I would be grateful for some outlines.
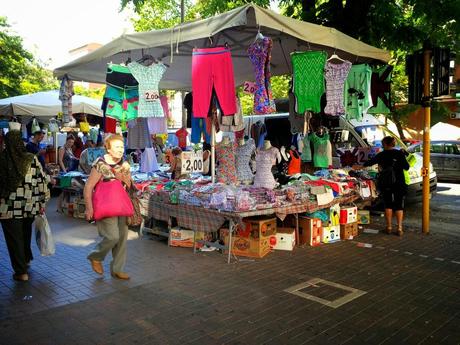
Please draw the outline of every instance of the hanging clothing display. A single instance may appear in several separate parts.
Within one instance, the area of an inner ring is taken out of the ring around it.
[[[170,117],[171,119],[171,114],[169,108],[169,100],[167,96],[163,95],[161,96],[160,97],[160,102],[163,109],[164,116],[169,119]]]
[[[144,173],[154,172],[159,170],[158,164],[157,162],[156,153],[154,148],[146,148],[142,154],[141,156],[140,163],[140,171]]]
[[[318,136],[315,132],[310,135],[310,140],[313,147],[313,166],[316,168],[328,168],[332,163],[332,151],[328,133],[323,134],[323,136]]]
[[[145,66],[137,62],[130,62],[128,67],[132,74],[139,83],[139,98],[138,117],[164,117],[164,112],[161,104],[158,85],[167,69],[167,67],[161,62],[152,64],[148,66]]]
[[[252,125],[250,130],[251,136],[254,140],[257,148],[262,148],[267,132],[265,125],[262,121],[258,121]]]
[[[309,134],[306,134],[303,138],[302,142],[303,144],[302,152],[301,154],[301,158],[302,162],[311,162],[312,160],[312,154],[311,149],[310,138]]]
[[[291,150],[289,151],[290,155],[290,159],[288,167],[288,175],[293,175],[301,173],[301,160],[300,156],[298,152],[294,150]]]
[[[212,93],[214,89],[224,116],[228,115],[232,115],[236,113],[235,96],[236,98],[233,65],[230,49],[226,47],[215,47],[211,48],[193,49],[192,58],[192,90],[194,99],[193,104],[193,116],[199,118],[203,118],[207,117],[210,106]]]
[[[308,51],[304,52],[295,52],[291,54],[291,58],[293,70],[293,89],[296,99],[296,112],[302,114],[306,111],[311,111],[317,113],[321,112],[321,97],[324,92],[324,70],[327,54],[322,51]]]
[[[108,64],[107,66],[106,79],[106,83],[111,86],[121,89],[138,89],[138,82],[132,74],[130,70],[127,66],[115,64]]]
[[[148,117],[147,120],[148,130],[150,134],[160,134],[167,133],[167,127],[166,118],[162,117]]]
[[[291,133],[293,134],[298,133],[302,133],[304,129],[304,114],[298,114],[295,110],[295,106],[296,100],[295,95],[291,92],[288,93],[289,101],[289,116],[288,118],[290,123],[291,129]]]
[[[271,52],[273,44],[272,39],[268,37],[265,37],[256,41],[250,45],[247,51],[254,68],[256,89],[254,93],[254,104],[253,108],[254,114],[268,114],[276,112],[276,107],[274,102],[271,88],[270,77],[271,77],[270,70]]]
[[[152,147],[152,140],[148,128],[147,119],[143,118],[139,118],[134,120],[128,124],[127,147],[130,149],[143,149]]]
[[[392,76],[393,66],[389,65],[386,65],[379,68],[375,66],[372,70],[371,85],[371,95],[373,106],[368,111],[368,113],[390,113],[392,108],[391,97],[391,80]]]
[[[70,119],[71,114],[72,116],[72,97],[75,93],[74,94],[73,82],[65,75],[62,80],[60,86],[59,96],[59,100],[61,100],[62,104],[63,122],[68,122]]]
[[[326,90],[326,99],[327,103],[324,112],[326,114],[333,115],[337,116],[345,114],[344,99],[343,100],[344,92],[344,85],[352,65],[352,63],[348,61],[344,61],[340,63],[334,63],[330,61],[327,61],[325,70]]]
[[[281,160],[280,153],[278,149],[274,147],[271,147],[267,150],[257,150],[256,159],[256,167],[257,171],[254,180],[254,187],[264,187],[269,189],[273,189],[277,184],[272,173],[272,168],[276,163],[276,162]]]
[[[236,161],[234,144],[230,141],[228,144],[221,142],[216,145],[215,151],[217,167],[216,170],[216,180],[221,183],[228,184],[236,184],[237,180]]]
[[[253,138],[249,138],[247,142],[242,145],[238,145],[236,149],[236,166],[237,178],[240,183],[247,184],[252,183],[254,175],[250,167],[250,162],[253,155],[256,149]]]
[[[176,132],[175,134],[178,140],[178,146],[183,150],[185,150],[187,146],[187,138],[189,134],[187,130],[188,129],[182,128],[177,131]]]
[[[363,115],[367,113],[368,109],[373,105],[371,97],[371,86],[372,69],[366,64],[361,64],[357,65],[352,65],[345,84],[345,92],[344,90],[346,112],[347,118],[361,120]]]
[[[239,132],[245,129],[240,101],[238,97],[236,97],[236,101],[235,99],[237,111],[234,115],[224,116],[220,116],[219,120],[220,124],[220,129],[224,132]]]
[[[186,122],[186,126],[187,128],[191,128],[192,127],[192,123],[191,123],[193,115],[192,116],[193,102],[193,96],[191,92],[190,92],[186,94],[183,101],[183,105],[186,110],[187,117]]]
[[[192,116],[191,126],[192,124],[191,142],[195,144],[196,144],[201,142],[203,135],[205,139],[205,142],[210,143],[211,141],[211,137],[208,133],[206,129],[206,119],[200,118],[193,118]]]
[[[287,153],[284,146],[280,148],[280,160],[277,164],[276,166],[278,171],[278,174],[283,175],[287,175],[288,173],[289,161],[290,157]]]
[[[116,128],[117,122],[116,120],[109,117],[104,117],[104,132],[107,133],[111,133],[115,134],[116,132]]]

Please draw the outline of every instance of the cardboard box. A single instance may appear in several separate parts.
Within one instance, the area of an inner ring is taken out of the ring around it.
[[[340,210],[340,224],[346,224],[353,223],[357,221],[357,207],[355,206],[347,206],[345,207],[341,207]]]
[[[176,247],[180,247],[193,248],[194,238],[194,231],[192,230],[182,229],[178,227],[175,227],[170,230],[168,244],[169,242],[169,246]],[[197,241],[205,240],[209,240],[209,235],[211,234],[201,231],[197,231],[195,239]],[[204,244],[200,243],[196,243],[196,248],[201,248]]]
[[[299,242],[301,245],[306,244],[313,246],[317,246],[321,244],[322,234],[323,230],[321,220],[317,218],[299,217]]]
[[[335,242],[340,241],[340,226],[336,225],[334,226],[329,226],[323,227],[322,242],[325,243],[331,243]]]
[[[295,245],[295,228],[277,228],[277,232],[275,236],[274,236],[276,240],[273,249],[278,250],[284,250],[291,251],[294,249]],[[272,237],[269,239],[272,240]]]
[[[347,240],[351,240],[358,236],[358,224],[356,221],[355,223],[343,224],[340,225],[340,235],[341,239]]]
[[[371,223],[370,218],[370,211],[368,210],[358,210],[357,218],[358,224],[369,224]]]
[[[252,218],[247,218],[243,220],[245,225],[242,229],[238,229],[237,235],[244,237],[250,237],[255,239],[259,238],[272,236],[276,234],[277,226],[276,218],[272,217],[250,217]]]
[[[235,255],[248,257],[261,258],[267,255],[271,251],[270,242],[270,237],[263,237],[256,239],[250,237],[246,237],[232,236],[232,253]],[[228,245],[228,235],[225,239],[225,245]]]

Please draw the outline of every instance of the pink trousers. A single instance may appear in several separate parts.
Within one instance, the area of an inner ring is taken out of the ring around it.
[[[192,81],[193,103],[193,116],[197,118],[204,118],[208,116],[210,105],[213,87],[216,93],[223,115],[232,115],[236,113],[234,72],[230,50],[226,47],[217,47],[211,48],[194,49],[192,55]]]

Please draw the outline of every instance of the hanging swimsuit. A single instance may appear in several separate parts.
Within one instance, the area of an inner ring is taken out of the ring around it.
[[[250,45],[247,51],[254,68],[256,84],[256,89],[254,95],[254,114],[267,114],[277,112],[273,98],[270,81],[271,76],[270,71],[271,52],[273,44],[271,38],[266,37],[261,40],[257,41]]]

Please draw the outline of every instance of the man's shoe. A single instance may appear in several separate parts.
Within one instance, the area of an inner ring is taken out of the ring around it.
[[[13,279],[17,281],[21,281],[25,282],[29,280],[29,278],[28,274],[14,274],[13,277]]]
[[[100,275],[103,275],[104,272],[103,267],[101,262],[99,261],[92,260],[90,259],[91,264],[93,271]]]
[[[129,280],[130,278],[130,277],[127,273],[121,272],[112,272],[112,277],[117,278],[115,279],[125,280]]]

